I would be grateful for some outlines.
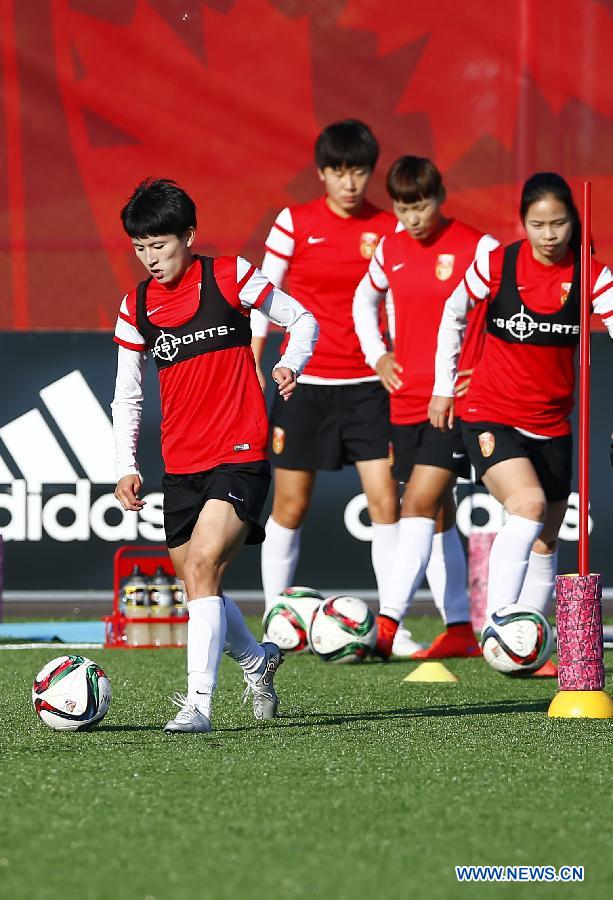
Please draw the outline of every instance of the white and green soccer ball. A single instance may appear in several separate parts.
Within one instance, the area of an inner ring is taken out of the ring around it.
[[[304,652],[309,650],[308,641],[308,631],[312,618],[324,598],[322,594],[311,588],[304,586],[295,586],[287,588],[275,597],[273,604],[263,617],[263,627],[266,640],[270,640],[276,644],[285,652]]]
[[[353,663],[360,662],[369,655],[376,642],[376,628],[375,617],[364,601],[356,597],[339,595],[326,598],[313,617],[309,632],[309,643],[314,653],[323,661],[337,663]]]
[[[37,716],[45,725],[54,730],[69,731],[82,731],[90,729],[102,720],[109,708],[112,697],[110,682],[102,669],[95,662],[85,657],[76,655],[60,656],[48,662],[35,677],[32,689],[32,699]]]
[[[528,674],[541,668],[552,655],[554,648],[554,638],[552,629],[544,615],[538,611],[525,605],[512,604],[501,608],[488,616],[483,626],[481,634],[481,643],[484,660],[494,669],[506,674]]]

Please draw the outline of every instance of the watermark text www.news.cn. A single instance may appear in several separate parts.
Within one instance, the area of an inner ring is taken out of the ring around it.
[[[550,865],[542,865],[538,866],[528,865],[502,866],[476,865],[456,865],[455,870],[456,878],[460,882],[584,882],[584,866],[562,866],[558,868]]]

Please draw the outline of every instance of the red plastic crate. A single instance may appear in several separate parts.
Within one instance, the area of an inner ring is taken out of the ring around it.
[[[121,584],[131,573],[135,565],[139,566],[143,575],[153,577],[155,571],[160,565],[169,576],[177,577],[165,545],[125,545],[115,552],[113,566],[113,607],[112,614],[103,618],[105,625],[105,637],[104,646],[108,648],[129,649],[157,649],[179,646],[175,644],[140,644],[136,646],[127,643],[126,634],[126,624],[169,624],[177,624],[177,616],[154,617],[126,617],[120,610]]]

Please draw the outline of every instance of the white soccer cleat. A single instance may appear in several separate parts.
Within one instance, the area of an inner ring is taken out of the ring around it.
[[[426,644],[419,643],[414,640],[410,631],[401,623],[397,630],[393,641],[392,650],[392,655],[401,658],[411,658],[413,654],[427,646]]]
[[[271,642],[264,642],[262,646],[266,654],[264,672],[256,675],[245,675],[246,686],[243,696],[243,703],[247,702],[249,695],[253,693],[253,709],[256,720],[270,720],[276,718],[279,701],[273,682],[276,672],[283,661],[283,653],[277,645]]]
[[[209,733],[212,729],[210,719],[198,710],[194,703],[185,696],[177,692],[170,698],[172,703],[179,707],[179,711],[173,720],[169,721],[164,728],[165,733],[169,734],[186,733]]]

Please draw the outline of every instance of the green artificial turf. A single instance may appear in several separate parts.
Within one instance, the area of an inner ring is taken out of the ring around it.
[[[183,651],[88,651],[111,677],[114,699],[105,721],[92,733],[54,733],[38,722],[31,707],[30,688],[33,675],[58,651],[48,649],[0,653],[0,896],[33,900],[153,900],[296,898],[388,898],[523,897],[610,897],[612,864],[610,767],[613,721],[548,719],[546,711],[557,684],[550,680],[511,680],[492,671],[480,660],[451,660],[447,665],[461,680],[456,684],[409,685],[401,680],[415,663],[328,666],[311,656],[288,657],[277,678],[282,716],[271,723],[255,723],[250,706],[241,706],[242,681],[236,665],[224,659],[214,710],[214,734],[167,737],[159,730],[174,711],[166,698],[176,689],[185,689]],[[585,866],[584,884],[458,884],[454,871],[454,864]],[[438,631],[438,621],[415,620],[414,635],[425,640]]]

